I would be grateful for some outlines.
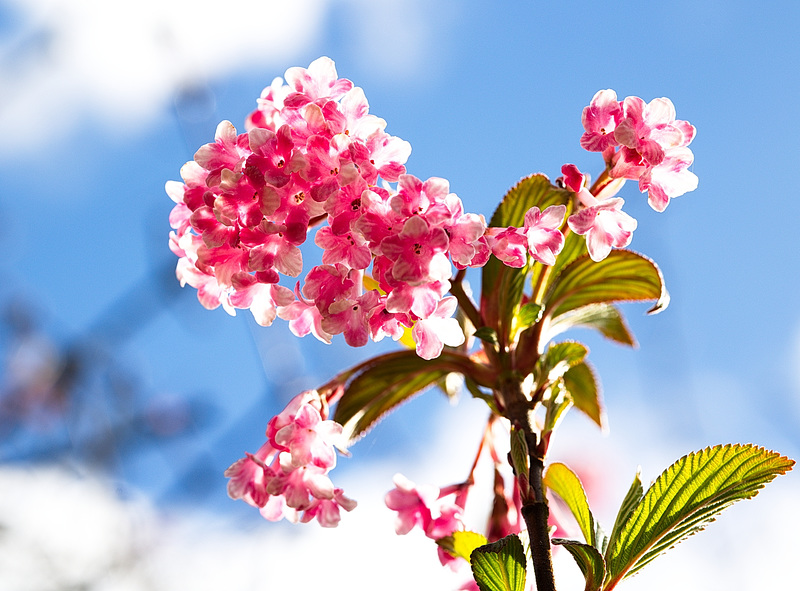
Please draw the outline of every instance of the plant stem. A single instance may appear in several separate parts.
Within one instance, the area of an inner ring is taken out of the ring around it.
[[[529,472],[530,497],[524,500],[521,510],[529,535],[531,552],[537,591],[556,591],[553,569],[548,523],[549,510],[544,492],[543,478],[544,462],[544,448],[539,442],[530,420],[530,403],[522,392],[521,382],[517,379],[508,378],[501,385],[501,394],[505,407],[506,416],[516,428],[521,429],[525,435],[530,463]]]
[[[542,476],[544,465],[543,460],[536,455],[535,447],[530,450],[531,465],[530,470],[530,483],[533,494],[533,501],[522,506],[522,515],[525,520],[530,540],[530,546],[537,591],[555,591],[555,586],[548,523],[549,510],[543,489]]]

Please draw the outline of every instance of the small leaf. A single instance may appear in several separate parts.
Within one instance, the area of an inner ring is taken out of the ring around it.
[[[521,541],[517,535],[512,534],[493,543],[479,547],[472,552],[470,560],[474,577],[481,591],[524,591],[526,578],[526,557]]]
[[[551,319],[556,319],[560,315],[591,304],[635,301],[656,300],[656,304],[648,313],[655,313],[664,309],[668,305],[669,299],[660,270],[653,261],[635,252],[626,250],[612,250],[608,257],[602,261],[595,262],[585,255],[577,259],[563,270],[553,283],[544,299],[545,315]]]
[[[570,395],[575,406],[595,422],[601,429],[605,429],[606,423],[604,410],[602,406],[600,387],[592,369],[585,361],[569,368],[563,377],[564,385]]]
[[[547,328],[547,332],[542,334],[542,342],[551,340],[560,333],[575,327],[596,329],[605,337],[620,344],[635,347],[636,342],[621,313],[616,307],[610,304],[602,303],[598,304],[590,304],[561,314],[550,321]]]
[[[493,227],[523,227],[525,215],[531,207],[537,207],[542,211],[552,205],[566,205],[572,201],[572,193],[568,190],[557,187],[551,183],[546,175],[538,173],[523,178],[507,192],[503,199],[491,218],[489,225]]]
[[[601,554],[595,547],[572,540],[560,539],[557,538],[552,540],[554,544],[560,545],[570,552],[581,570],[584,576],[586,582],[584,591],[597,591],[601,588],[605,574],[605,562]]]
[[[463,558],[468,561],[473,551],[477,548],[487,544],[487,540],[484,535],[470,531],[455,531],[452,535],[436,540],[437,544],[453,556]]]
[[[473,336],[496,347],[498,344],[498,338],[496,330],[487,326],[484,326],[479,328],[475,331]]]
[[[590,510],[586,495],[578,476],[562,463],[552,463],[547,467],[543,481],[545,486],[559,496],[566,504],[575,518],[582,532],[585,542],[594,547],[596,542],[594,519]]]
[[[661,474],[632,510],[619,531],[613,531],[606,554],[607,574],[604,591],[612,590],[621,579],[634,573],[665,551],[690,536],[705,528],[724,509],[739,500],[753,498],[768,482],[792,469],[794,461],[775,453],[753,445],[727,445],[712,447],[684,456]]]
[[[541,320],[543,309],[541,305],[531,302],[529,302],[521,306],[517,317],[517,321],[520,327],[527,327]]]

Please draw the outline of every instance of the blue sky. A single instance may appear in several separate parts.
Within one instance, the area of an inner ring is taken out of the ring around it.
[[[305,0],[289,10],[280,3],[233,0],[225,3],[168,1],[100,6],[86,1],[0,1],[0,191],[1,305],[19,301],[32,313],[39,333],[61,353],[76,343],[88,344],[99,369],[83,381],[78,397],[92,412],[71,424],[0,442],[5,460],[31,459],[37,437],[70,454],[70,441],[104,423],[113,426],[118,407],[108,397],[108,376],[121,372],[136,386],[134,400],[154,413],[166,407],[190,411],[188,434],[157,443],[118,438],[114,477],[170,506],[190,500],[255,521],[259,516],[226,500],[221,472],[246,449],[253,451],[260,443],[265,423],[291,396],[385,346],[355,350],[295,339],[280,322],[267,329],[256,326],[246,312],[230,319],[222,310],[204,311],[190,288],[181,291],[172,280],[174,258],[167,248],[169,200],[162,188],[225,118],[241,128],[262,88],[289,68],[328,54],[341,74],[365,89],[373,113],[387,120],[387,131],[412,143],[408,171],[421,178],[444,176],[469,210],[489,216],[503,193],[521,177],[536,171],[555,177],[567,161],[594,175],[601,171],[600,157],[580,150],[580,112],[598,89],[613,88],[619,96],[668,97],[699,132],[692,146],[700,186],[657,215],[630,183],[620,195],[639,222],[631,247],[659,262],[673,301],[666,312],[647,318],[641,305],[626,308],[641,348],[630,352],[584,334],[604,384],[611,431],[604,439],[570,416],[561,440],[566,455],[607,446],[623,473],[618,488],[624,489],[639,462],[651,478],[680,454],[717,442],[754,442],[800,458],[800,316],[794,301],[800,287],[797,241],[800,201],[794,197],[800,123],[795,111],[800,92],[799,4],[785,0],[759,5],[747,2],[532,2]],[[350,479],[364,478],[358,464],[386,466],[372,489],[385,491],[395,470],[412,476],[430,447],[437,421],[474,419],[476,402],[467,399],[455,410],[431,392],[396,413],[340,463]],[[799,479],[794,473],[773,486],[797,495]],[[8,359],[17,345],[7,330],[0,343]],[[769,491],[757,502],[769,516]],[[462,467],[447,465],[457,479]]]

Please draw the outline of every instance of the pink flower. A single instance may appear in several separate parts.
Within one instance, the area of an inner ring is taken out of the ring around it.
[[[636,220],[621,210],[624,201],[620,198],[609,198],[596,203],[577,212],[569,217],[568,224],[571,230],[577,234],[586,236],[587,249],[592,260],[599,262],[607,257],[612,248],[621,248],[626,246],[631,242],[633,232],[637,226]]]
[[[586,131],[581,139],[581,145],[589,151],[603,151],[611,178],[637,180],[641,192],[648,192],[648,203],[657,211],[663,211],[673,197],[679,196],[697,187],[697,177],[687,169],[693,161],[693,155],[687,147],[695,137],[696,129],[686,121],[676,119],[676,112],[673,104],[668,98],[658,98],[646,103],[640,97],[626,97],[620,104],[616,100],[616,94],[611,90],[604,90],[597,93],[583,113],[583,121]],[[579,189],[571,187],[577,194]]]
[[[447,296],[438,303],[435,311],[429,317],[418,319],[412,330],[412,335],[416,344],[416,352],[422,359],[432,359],[438,357],[445,345],[453,347],[459,346],[465,342],[465,335],[458,322],[452,315],[457,305],[457,299],[453,296]]]
[[[340,509],[347,511],[352,511],[357,505],[356,501],[350,499],[344,495],[342,489],[336,488],[331,499],[315,499],[312,505],[304,511],[301,521],[305,523],[315,518],[322,527],[331,528],[337,526],[341,518]]]
[[[530,255],[536,260],[547,265],[554,265],[555,257],[561,250],[564,244],[564,237],[560,229],[564,221],[566,210],[565,205],[553,205],[541,212],[538,207],[534,207],[526,212],[523,231],[527,241],[527,248]]]
[[[528,255],[543,264],[552,265],[555,261],[555,257],[563,247],[564,237],[560,229],[564,219],[566,207],[562,205],[548,207],[543,213],[537,207],[533,207],[526,213],[523,228],[490,228],[488,236],[492,251],[495,256],[509,266],[520,268],[526,265]]]
[[[397,535],[405,535],[417,526],[422,529],[427,537],[436,540],[447,536],[458,530],[463,529],[462,515],[468,489],[463,485],[456,485],[444,490],[428,485],[417,486],[401,474],[396,474],[393,480],[396,487],[386,494],[385,501],[388,508],[397,512],[395,527]]]
[[[287,305],[278,308],[277,314],[280,318],[289,322],[289,327],[291,331],[295,336],[302,337],[310,333],[314,335],[318,340],[330,344],[332,335],[323,330],[321,325],[322,319],[322,315],[313,300],[307,300],[300,295],[299,282],[295,289],[295,293],[296,299]]]
[[[664,157],[664,148],[681,145],[684,140],[684,133],[680,126],[674,126],[676,112],[674,106],[668,98],[657,98],[646,104],[638,97],[626,97],[623,102],[624,117],[617,126],[614,132],[614,136],[619,143],[637,151],[646,163],[654,166],[660,164]]]
[[[609,89],[598,91],[594,96],[589,106],[585,107],[582,114],[582,121],[585,132],[580,140],[581,147],[589,151],[604,152],[620,143],[615,137],[614,132],[622,117],[622,109],[615,92]]]
[[[399,233],[385,238],[381,241],[380,247],[383,254],[394,262],[391,274],[393,278],[399,281],[415,285],[437,281],[445,281],[450,278],[451,270],[450,263],[446,255],[449,242],[446,232],[440,227],[431,227],[422,216],[415,215],[407,220]]]
[[[527,263],[527,247],[528,241],[522,228],[511,227],[507,228],[488,228],[487,237],[493,254],[501,261],[508,266],[516,268],[523,268]]]
[[[658,165],[647,169],[639,178],[639,187],[642,192],[648,191],[648,201],[652,208],[661,213],[669,203],[670,199],[684,194],[697,188],[698,184],[698,177],[687,168],[693,163],[693,153],[686,147],[676,147],[665,150],[665,159]]]
[[[418,487],[401,474],[395,474],[393,481],[396,487],[385,495],[385,502],[388,508],[397,512],[395,527],[397,535],[404,535],[410,532],[414,527],[419,526],[423,531],[427,530],[433,518],[431,509],[438,499],[439,491],[436,487],[425,485]]]
[[[228,494],[233,500],[240,499],[255,507],[263,507],[267,500],[266,483],[274,475],[269,467],[264,464],[277,452],[269,443],[265,443],[256,454],[246,454],[245,458],[238,460],[225,471],[225,476],[230,479],[227,488]]]
[[[277,449],[288,451],[291,457],[291,465],[295,468],[310,464],[330,470],[336,465],[336,455],[333,445],[341,434],[342,426],[330,420],[323,420],[318,410],[310,404],[305,404],[300,407],[290,423],[282,427],[276,431],[272,440]]]

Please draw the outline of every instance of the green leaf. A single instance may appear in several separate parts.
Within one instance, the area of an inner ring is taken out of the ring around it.
[[[519,307],[527,278],[533,267],[542,266],[538,263],[520,268],[510,268],[493,256],[482,269],[481,314],[486,326],[497,330],[500,346],[504,347],[509,344],[513,321]],[[505,196],[490,220],[490,227],[523,227],[525,213],[532,207],[536,206],[542,210],[551,205],[570,204],[573,196],[569,191],[553,186],[545,175],[535,174],[520,180]]]
[[[621,313],[614,305],[603,303],[590,304],[561,314],[549,322],[546,333],[541,336],[543,342],[551,340],[559,334],[571,328],[589,328],[598,330],[603,336],[618,343],[632,347],[636,346],[636,342]]]
[[[470,531],[457,531],[449,536],[436,540],[437,544],[453,556],[463,558],[469,562],[472,552],[477,548],[487,544],[487,540],[484,535]]]
[[[637,253],[626,250],[612,250],[607,258],[599,262],[594,262],[586,255],[577,259],[565,268],[552,284],[544,300],[545,316],[553,321],[560,315],[591,304],[636,301],[657,300],[655,304],[648,313],[657,313],[668,306],[669,299],[660,270],[653,261]]]
[[[487,369],[461,354],[445,351],[436,359],[424,360],[411,350],[405,350],[377,357],[346,373],[348,380],[344,387],[344,392],[336,407],[333,420],[343,425],[343,432],[346,442],[351,443],[359,438],[387,413],[412,396],[433,385],[453,371],[469,377],[482,384],[494,382]]]
[[[513,534],[493,543],[479,547],[472,552],[470,559],[473,575],[481,591],[524,591],[526,578],[526,557],[521,541],[517,535]]]
[[[570,395],[575,406],[595,422],[601,429],[605,429],[606,424],[605,415],[601,399],[601,392],[598,381],[592,369],[585,361],[569,368],[563,377],[564,385]]]
[[[619,531],[612,531],[611,538],[606,554],[607,575],[603,590],[613,589],[620,580],[636,572],[657,556],[683,540],[706,527],[721,511],[737,501],[751,498],[778,475],[786,473],[794,465],[793,461],[774,452],[752,445],[737,445],[714,446],[685,456],[661,474],[632,510]]]
[[[543,481],[544,485],[560,497],[566,504],[575,518],[580,528],[586,543],[594,547],[596,543],[595,536],[595,524],[593,516],[590,510],[586,495],[578,476],[562,463],[552,463],[547,467]]]
[[[560,539],[556,538],[551,541],[555,544],[560,545],[570,552],[581,570],[584,576],[586,582],[584,591],[597,591],[601,588],[605,574],[605,563],[603,558],[599,551],[595,547],[572,540]]]
[[[475,331],[473,336],[496,347],[498,344],[498,338],[496,330],[487,326],[483,326]]]
[[[523,305],[522,305],[517,316],[517,323],[522,327],[526,327],[540,321],[543,311],[542,306],[533,302],[529,302]]]

